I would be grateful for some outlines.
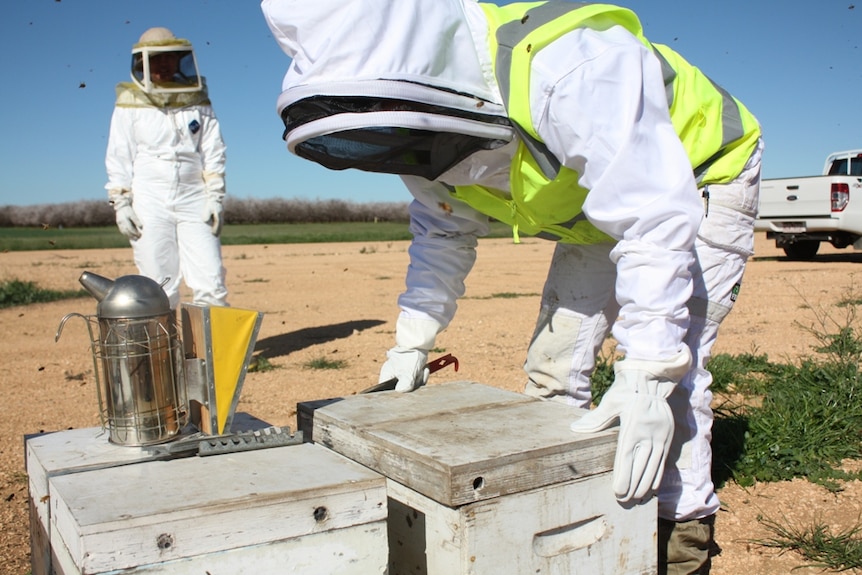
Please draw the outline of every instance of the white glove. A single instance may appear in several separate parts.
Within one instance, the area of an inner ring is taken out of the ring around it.
[[[660,483],[674,431],[674,419],[666,399],[689,369],[691,361],[690,351],[686,348],[673,358],[663,361],[632,360],[624,359],[615,364],[615,381],[602,397],[599,406],[573,423],[570,428],[578,433],[592,433],[606,429],[619,420],[620,428],[613,472],[613,487],[617,500],[624,503],[633,500],[642,500],[656,490]]]
[[[132,197],[130,192],[117,192],[110,194],[110,204],[115,208],[115,218],[119,231],[126,237],[131,240],[136,240],[140,238],[143,227],[132,206]]]
[[[209,194],[207,198],[205,206],[203,221],[210,224],[212,233],[216,237],[220,236],[223,224],[223,211],[222,196],[213,194]]]
[[[207,199],[203,216],[203,221],[210,224],[213,235],[217,237],[220,236],[223,224],[223,201],[226,191],[225,178],[224,173],[209,171],[203,171],[202,176],[206,189]]]
[[[401,315],[396,322],[396,346],[387,352],[387,360],[381,368],[379,379],[381,383],[397,377],[396,391],[403,392],[409,392],[425,384],[430,373],[426,366],[429,352],[433,345],[440,326],[436,321],[430,319],[408,318]]]

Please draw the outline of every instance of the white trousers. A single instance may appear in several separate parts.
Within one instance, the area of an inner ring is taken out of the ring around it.
[[[135,192],[133,207],[143,226],[141,238],[132,242],[135,263],[141,274],[161,283],[170,301],[171,308],[176,309],[180,300],[180,282],[184,280],[193,293],[193,303],[216,306],[227,306],[226,272],[222,262],[220,239],[212,234],[210,225],[203,221],[206,202],[206,193],[188,195],[178,200],[166,200]]]
[[[659,517],[676,521],[707,517],[718,511],[719,503],[711,478],[712,454],[711,446],[713,415],[711,408],[712,394],[709,389],[713,378],[706,367],[722,321],[736,300],[747,260],[753,253],[754,236],[753,227],[759,192],[761,146],[759,146],[742,174],[730,184],[708,186],[709,203],[696,240],[693,270],[693,294],[688,304],[691,320],[685,341],[693,355],[692,368],[668,399],[674,414],[675,432],[658,495]],[[596,367],[596,358],[619,312],[614,292],[617,271],[608,256],[613,246],[607,244],[587,246],[557,244],[544,288],[540,312],[525,363],[528,380],[524,393],[587,408],[591,403],[590,377]]]

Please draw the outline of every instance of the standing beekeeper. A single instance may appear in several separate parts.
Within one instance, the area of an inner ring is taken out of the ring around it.
[[[226,306],[227,292],[219,238],[223,222],[223,200],[225,193],[225,147],[219,124],[210,102],[204,78],[199,75],[192,45],[188,40],[176,38],[168,28],[154,27],[144,32],[132,49],[131,82],[122,82],[116,87],[117,98],[111,121],[106,157],[108,199],[114,208],[118,228],[130,241],[139,272],[163,285],[173,310],[179,304],[181,279],[192,289],[194,304]]]
[[[400,174],[412,194],[410,262],[393,346],[379,379],[398,378],[397,390],[408,392],[427,381],[426,360],[437,334],[451,322],[475,257],[476,238],[488,232],[489,217],[511,224],[515,236],[530,235],[557,240],[537,323],[526,358],[527,394],[584,407],[591,405],[590,376],[605,336],[612,330],[623,358],[615,363],[615,380],[595,409],[572,424],[574,432],[592,432],[621,424],[612,483],[617,498],[624,505],[659,495],[659,573],[708,573],[718,499],[711,481],[711,377],[705,367],[720,324],[736,299],[747,258],[753,253],[753,225],[758,199],[762,142],[757,119],[738,101],[669,48],[647,42],[635,13],[607,4],[540,2],[499,6],[468,0],[263,0],[262,10],[278,44],[292,58],[277,105],[289,151],[328,167]]]

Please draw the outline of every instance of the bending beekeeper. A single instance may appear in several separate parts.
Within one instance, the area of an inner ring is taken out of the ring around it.
[[[499,6],[467,0],[263,0],[262,10],[280,47],[292,58],[277,106],[286,128],[284,135],[289,151],[330,168],[399,174],[412,194],[410,262],[393,346],[379,379],[398,378],[397,390],[410,391],[426,382],[425,361],[438,333],[451,322],[475,257],[476,239],[488,231],[489,216],[512,225],[514,236],[533,235],[557,241],[526,363],[526,394],[588,408],[591,402],[590,380],[602,342],[611,330],[624,357],[615,364],[615,380],[597,408],[572,424],[574,432],[593,432],[620,423],[613,487],[619,502],[632,505],[657,493],[659,504],[659,573],[707,573],[718,501],[711,479],[711,376],[705,368],[719,325],[735,301],[747,259],[753,252],[753,223],[757,206],[762,143],[757,119],[739,102],[669,48],[646,41],[636,14],[616,6],[553,2]]]
[[[166,27],[149,28],[132,48],[131,82],[118,83],[116,103],[111,120],[106,157],[108,201],[114,206],[118,228],[130,241],[139,272],[163,285],[174,310],[180,301],[180,284],[183,280],[192,290],[194,303],[218,306],[227,306],[227,292],[219,238],[223,222],[223,200],[225,193],[225,147],[219,123],[210,102],[204,78],[199,75],[193,48],[189,41],[177,38]]]

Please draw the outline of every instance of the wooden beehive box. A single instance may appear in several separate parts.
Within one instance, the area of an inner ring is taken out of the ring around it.
[[[430,575],[523,573],[648,574],[656,570],[656,505],[654,500],[625,508],[615,500],[612,489],[612,465],[616,447],[617,429],[588,435],[572,433],[569,425],[585,411],[554,402],[548,402],[471,381],[426,386],[411,393],[385,392],[353,396],[298,407],[299,427],[305,433],[310,421],[313,440],[386,476],[390,501],[389,527],[390,575]]]
[[[119,461],[106,465],[101,460],[60,473],[55,465],[58,458],[48,454],[66,448],[71,453],[104,452],[106,442],[97,429],[55,433],[39,437],[39,445],[28,445],[28,468],[44,468],[34,479],[47,485],[39,503],[47,506],[41,546],[34,555],[33,574],[90,575],[114,573],[198,575],[205,573],[253,574],[287,572],[305,575],[336,573],[359,575],[385,572],[388,555],[386,520],[388,507],[384,477],[322,446],[304,444],[217,455],[166,460]],[[36,495],[31,476],[31,499]]]
[[[122,446],[110,443],[108,439],[108,433],[104,428],[94,427],[36,434],[25,436],[25,462],[29,485],[31,563],[32,575],[46,575],[51,573],[50,524],[50,497],[48,479],[55,476],[148,461],[155,457],[154,452],[142,447]],[[269,424],[247,413],[236,413],[235,431],[267,428]]]

